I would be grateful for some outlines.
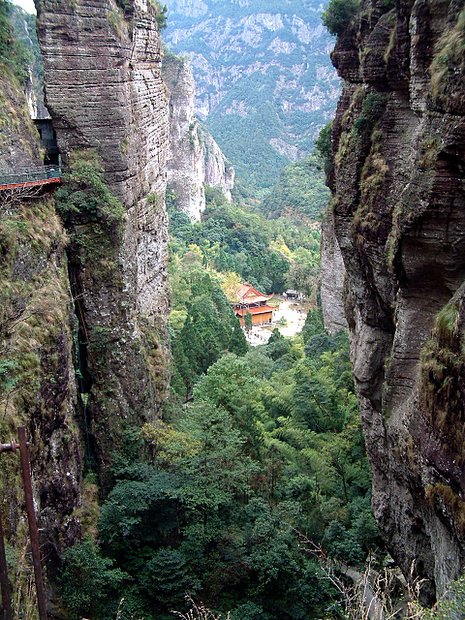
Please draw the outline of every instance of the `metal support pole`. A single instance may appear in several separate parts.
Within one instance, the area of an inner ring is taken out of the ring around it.
[[[26,508],[28,521],[36,587],[38,608],[40,620],[47,620],[46,601],[45,591],[42,571],[38,529],[37,524],[33,500],[32,484],[29,455],[26,432],[26,427],[18,427],[18,432],[21,466],[21,470],[24,488]]]
[[[0,584],[2,599],[2,617],[1,615],[2,620],[13,620],[13,616],[11,602],[11,595],[9,583],[4,540],[3,521],[2,522],[3,517],[0,506]]]

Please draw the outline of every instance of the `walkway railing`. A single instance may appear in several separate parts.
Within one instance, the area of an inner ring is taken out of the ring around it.
[[[18,187],[24,187],[47,184],[48,183],[60,183],[62,174],[60,166],[56,165],[48,165],[39,167],[16,170],[13,172],[4,172],[0,171],[0,190]]]

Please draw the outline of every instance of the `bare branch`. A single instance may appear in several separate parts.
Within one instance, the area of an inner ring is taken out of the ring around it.
[[[42,193],[42,186],[30,186],[21,188],[5,189],[0,191],[0,217],[10,215],[9,211],[14,209],[19,206],[25,201],[37,198]]]
[[[204,604],[200,602],[199,604],[195,603],[191,596],[186,595],[186,601],[191,607],[189,611],[185,614],[177,611],[172,611],[171,613],[182,620],[222,620],[222,614],[216,615],[208,609],[206,608]],[[230,613],[228,612],[224,620],[230,620]]]

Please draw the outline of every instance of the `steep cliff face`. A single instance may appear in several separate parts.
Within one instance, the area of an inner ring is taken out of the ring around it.
[[[36,16],[27,13],[18,6],[12,4],[11,9],[11,21],[15,39],[21,42],[25,47],[29,55],[28,78],[25,83],[25,90],[31,118],[35,119],[39,118],[42,119],[49,118],[49,113],[45,106],[44,100],[43,66],[36,29]]]
[[[195,88],[194,79],[189,65],[186,60],[169,54],[163,58],[163,76],[169,92],[170,127],[170,147],[167,168],[169,186],[175,193],[178,208],[189,215],[192,220],[198,220],[205,207],[205,185],[218,187],[230,201],[234,184],[234,170],[226,161],[219,147],[206,129],[203,128],[196,118],[194,110]]]
[[[74,320],[65,252],[66,234],[56,213],[52,193],[34,188],[11,192],[0,191],[0,442],[7,442],[16,436],[16,426],[25,425],[29,434],[35,496],[41,532],[41,542],[50,577],[56,571],[58,550],[71,541],[80,529],[74,512],[80,501],[80,486],[82,467],[80,432],[80,414],[74,368]],[[0,85],[2,105],[0,128],[0,161],[10,171],[41,165],[38,135],[29,117],[25,94],[15,79],[0,67]],[[27,538],[24,526],[23,498],[17,454],[2,454],[0,461],[0,497],[6,535],[17,559],[14,586],[19,616],[31,603],[32,568],[26,558]]]
[[[11,172],[41,165],[39,137],[37,132],[29,117],[27,103],[24,93],[17,80],[10,74],[1,70],[0,75],[1,84],[0,99],[0,127],[2,139],[0,144],[1,162],[0,169],[4,172]]]
[[[338,243],[334,233],[334,225],[331,211],[325,214],[322,222],[321,233],[321,281],[320,290],[325,328],[332,334],[347,328],[347,323],[343,300],[344,295],[345,277],[346,276],[342,254]]]
[[[431,598],[459,575],[465,564],[465,523],[463,342],[465,259],[465,195],[462,176],[465,150],[464,32],[465,14],[463,3],[455,0],[362,1],[360,10],[339,38],[332,59],[345,85],[338,107],[333,136],[335,169],[332,181],[334,193],[333,225],[347,272],[346,312],[352,335],[353,361],[368,449],[373,468],[373,506],[387,544],[407,575],[414,562],[414,574],[427,578],[423,596]]]
[[[222,151],[207,129],[199,125],[198,134],[202,147],[204,170],[204,185],[220,188],[228,200],[232,201],[232,196],[231,192],[234,188],[235,174],[235,170],[232,166],[226,159]]]
[[[77,0],[71,3],[42,0],[37,2],[39,37],[45,65],[46,99],[54,124],[65,165],[69,171],[61,198],[61,204],[71,241],[68,251],[72,289],[80,325],[80,348],[83,400],[86,404],[92,447],[101,469],[105,471],[127,428],[156,416],[164,397],[167,379],[166,320],[168,309],[166,273],[167,249],[167,224],[164,204],[165,168],[168,145],[168,113],[166,93],[161,74],[161,45],[157,23],[157,4],[143,0],[121,3],[110,0]],[[99,183],[100,170],[113,198]]]

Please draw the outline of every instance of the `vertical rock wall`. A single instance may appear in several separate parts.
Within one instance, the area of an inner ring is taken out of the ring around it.
[[[204,177],[204,185],[208,185],[212,187],[218,187],[230,202],[232,199],[232,191],[234,187],[235,177],[235,170],[230,163],[226,160],[225,156],[217,143],[205,127],[200,126],[199,131],[199,139],[203,147]]]
[[[465,208],[464,169],[465,143],[464,36],[465,9],[459,0],[400,0],[396,1],[362,0],[360,11],[339,37],[332,59],[345,84],[334,125],[333,144],[335,167],[333,225],[347,273],[346,314],[351,330],[354,368],[368,450],[373,470],[373,506],[386,542],[407,576],[411,572],[426,579],[424,597],[430,600],[465,568],[465,445],[462,440],[465,415],[463,394],[464,366],[463,348],[465,257]]]
[[[186,60],[169,54],[163,59],[163,75],[169,91],[170,126],[170,151],[168,161],[168,182],[176,197],[178,208],[189,215],[192,220],[198,220],[205,207],[205,185],[218,187],[230,201],[234,183],[234,170],[227,162],[219,147],[207,130],[200,125],[194,114],[195,86],[191,69]]]
[[[65,251],[66,234],[55,210],[53,195],[48,187],[0,192],[0,444],[15,438],[17,426],[26,426],[29,435],[35,499],[41,534],[41,544],[49,575],[53,578],[57,565],[57,552],[65,545],[70,543],[80,530],[75,511],[80,502],[80,486],[82,471],[80,420],[74,364],[74,339],[75,327]],[[32,569],[29,558],[18,454],[0,454],[0,503],[7,540],[16,555],[16,571],[11,571],[18,608],[18,617],[34,604],[31,598]],[[0,161],[10,171],[41,165],[39,137],[29,117],[25,94],[10,73],[0,74],[1,109],[0,138]]]
[[[320,290],[325,328],[332,334],[347,328],[347,323],[343,300],[344,295],[345,277],[346,277],[344,263],[339,245],[334,233],[334,225],[332,213],[329,209],[322,222],[321,235],[321,283]]]
[[[157,415],[164,397],[167,380],[167,350],[166,321],[168,312],[167,259],[167,224],[164,203],[165,167],[168,145],[168,113],[166,93],[161,74],[161,43],[157,23],[157,5],[146,0],[118,3],[113,0],[77,0],[73,1],[37,0],[38,32],[45,65],[46,101],[53,120],[65,166],[78,162],[88,165],[100,161],[106,183],[125,208],[125,223],[116,230],[108,230],[99,218],[77,216],[67,223],[71,241],[69,251],[72,287],[79,321],[85,398],[94,452],[103,473],[121,443],[125,430]]]

